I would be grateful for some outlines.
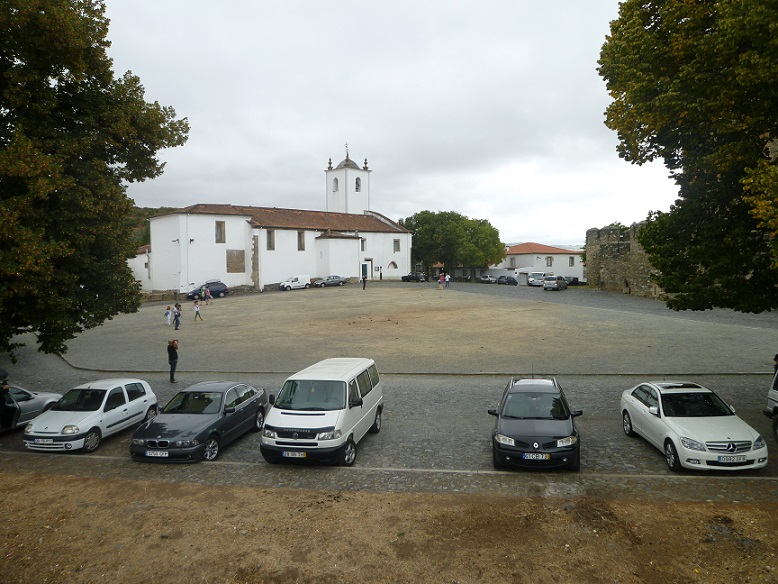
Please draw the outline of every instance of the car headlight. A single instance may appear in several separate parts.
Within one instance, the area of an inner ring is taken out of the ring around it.
[[[331,431],[318,433],[316,439],[319,440],[333,440],[338,439],[343,435],[340,429]]]
[[[265,426],[262,433],[263,437],[274,439],[276,439],[277,435],[276,431],[272,429]]]
[[[680,440],[681,444],[686,448],[690,450],[705,451],[705,446],[701,443],[695,440],[685,437],[681,437]]]
[[[25,426],[24,433],[28,434],[32,432],[33,428],[33,424],[30,422]]]
[[[138,446],[144,446],[145,444],[145,440],[143,439],[137,438],[133,438],[132,440],[132,444]]]
[[[79,427],[75,425],[66,425],[62,430],[62,434],[68,435],[73,434],[78,434],[79,432]]]
[[[754,442],[752,448],[752,450],[758,450],[763,448],[766,446],[764,438],[763,438],[760,434]]]
[[[175,441],[171,444],[175,447],[185,447],[196,446],[200,444],[200,441],[196,439],[192,439],[194,440],[181,440]]]
[[[566,447],[574,445],[577,441],[577,437],[575,436],[568,436],[568,437],[557,440],[557,447]]]
[[[495,434],[494,439],[498,443],[510,446],[515,446],[515,441],[513,438],[497,433],[499,434]]]

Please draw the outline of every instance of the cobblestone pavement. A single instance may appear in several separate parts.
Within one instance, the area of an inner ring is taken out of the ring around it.
[[[131,430],[105,440],[99,451],[91,455],[59,455],[24,452],[20,431],[0,436],[0,460],[4,468],[35,469],[53,473],[279,487],[380,491],[493,492],[509,495],[580,495],[628,497],[638,493],[667,500],[712,501],[778,501],[778,444],[769,440],[770,465],[761,471],[738,473],[670,473],[661,453],[641,439],[628,439],[622,432],[618,404],[620,393],[657,370],[656,363],[645,361],[645,371],[623,374],[607,370],[574,374],[548,360],[543,362],[545,373],[557,373],[573,407],[585,410],[579,422],[582,435],[582,469],[580,473],[505,472],[492,470],[489,437],[494,420],[485,410],[495,406],[510,372],[520,372],[522,364],[497,327],[468,337],[479,348],[471,358],[451,357],[445,345],[433,353],[421,346],[435,341],[417,330],[417,343],[407,346],[407,356],[393,363],[398,372],[384,372],[385,408],[382,431],[361,441],[356,465],[352,468],[266,464],[259,454],[257,434],[250,434],[225,449],[217,462],[181,466],[132,463],[127,453]],[[289,306],[315,315],[339,309],[343,330],[335,333],[353,338],[352,354],[365,354],[362,339],[349,328],[355,305],[365,297],[355,286],[341,297],[328,294],[335,289],[223,299],[217,310],[231,313],[228,330],[206,328],[217,311],[206,312],[202,329],[186,321],[179,334],[185,338],[182,350],[197,354],[197,367],[183,365],[179,387],[167,384],[164,363],[154,369],[134,367],[149,341],[163,327],[158,304],[144,306],[139,314],[123,316],[77,340],[66,360],[36,353],[33,346],[21,349],[17,365],[0,360],[0,366],[10,370],[15,382],[32,389],[65,389],[88,380],[111,375],[135,375],[148,379],[164,404],[181,385],[214,378],[237,378],[275,392],[288,373],[266,365],[285,361],[270,354],[271,341],[279,332],[274,321],[292,320]],[[708,370],[695,373],[692,379],[716,389],[747,422],[769,437],[769,420],[760,413],[765,401],[770,359],[777,349],[775,315],[740,315],[717,310],[694,316],[669,313],[659,303],[587,290],[554,293],[533,289],[473,284],[463,285],[446,299],[454,323],[460,308],[469,314],[474,303],[493,305],[497,322],[508,301],[533,312],[534,318],[556,320],[558,315],[537,305],[569,302],[579,322],[608,319],[614,354],[633,350],[625,340],[636,334],[658,338],[661,334],[718,333],[717,339],[701,336],[698,342],[673,345],[674,359],[709,365]],[[370,301],[386,305],[398,297],[410,306],[404,294],[432,296],[432,308],[446,292],[427,285],[383,283],[369,287]],[[319,348],[310,342],[319,337],[307,329],[293,332],[301,366],[313,361]],[[581,337],[555,329],[554,360],[577,353]],[[505,360],[499,373],[472,374],[472,364],[480,361],[481,347],[492,354],[493,364]],[[220,349],[219,337],[238,333],[243,341],[226,353]],[[443,325],[434,320],[423,327],[442,331],[440,340],[450,342],[451,321]],[[727,370],[726,363],[746,361],[745,371],[764,363],[763,372],[739,373],[742,369]],[[731,343],[728,359],[716,360],[710,349]],[[440,373],[456,358],[455,374]],[[252,343],[248,339],[263,332],[271,337]],[[252,362],[256,365],[248,371],[231,367]],[[640,318],[641,328],[635,332],[633,314]],[[753,346],[761,346],[759,355],[750,355]],[[93,367],[94,363],[110,363],[112,367]],[[239,334],[241,326],[253,330]],[[380,364],[382,354],[372,354]]]

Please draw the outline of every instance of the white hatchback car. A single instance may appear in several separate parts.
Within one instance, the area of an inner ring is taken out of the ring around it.
[[[95,451],[100,445],[102,438],[118,432],[157,415],[158,399],[147,382],[139,379],[120,378],[99,380],[79,386],[69,391],[52,408],[38,416],[25,427],[23,439],[27,449],[42,451],[69,451],[82,449],[87,452]]]
[[[760,434],[736,415],[733,409],[711,390],[691,382],[674,382],[657,381],[643,383],[623,393],[620,401],[624,433],[628,436],[640,435],[665,454],[666,463],[673,472],[682,469],[730,471],[763,468],[768,462],[768,451],[765,441]]]

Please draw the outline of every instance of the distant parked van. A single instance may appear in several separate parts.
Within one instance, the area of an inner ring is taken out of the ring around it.
[[[293,276],[284,281],[279,284],[279,290],[285,291],[302,288],[310,288],[311,284],[310,276],[306,275],[300,275],[298,276]]]
[[[552,271],[548,273],[546,272],[531,272],[528,277],[528,282],[527,282],[529,286],[543,286],[543,284],[545,277],[553,275]]]
[[[277,396],[269,396],[272,407],[267,415],[261,438],[260,452],[268,463],[277,463],[284,459],[308,459],[328,461],[343,466],[353,466],[357,455],[357,444],[367,432],[376,433],[380,432],[383,403],[382,387],[375,363],[372,359],[358,358],[331,358],[319,362],[289,377]]]

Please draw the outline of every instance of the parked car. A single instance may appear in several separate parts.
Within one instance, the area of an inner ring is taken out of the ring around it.
[[[235,440],[250,430],[257,432],[263,428],[268,406],[268,399],[265,391],[244,383],[229,381],[210,381],[196,384],[181,391],[172,398],[156,417],[142,424],[134,433],[129,447],[131,456],[135,461],[195,462],[200,460],[213,461],[218,457],[221,447]]]
[[[317,287],[339,286],[343,286],[347,281],[346,279],[340,276],[331,275],[323,279],[313,282],[313,285]]]
[[[582,410],[572,410],[568,404],[565,395],[556,379],[533,378],[516,380],[512,378],[505,389],[498,407],[487,411],[497,419],[492,435],[493,466],[498,469],[509,467],[540,468],[546,469],[564,467],[576,471],[580,470],[580,443],[579,434],[574,418],[582,415]]]
[[[527,284],[530,286],[543,286],[544,279],[547,275],[551,275],[544,272],[533,272],[528,275]]]
[[[479,280],[481,283],[485,283],[492,284],[497,282],[497,280],[495,277],[488,274],[484,274],[480,276]]]
[[[767,407],[762,411],[765,415],[772,419],[772,428],[773,436],[777,442],[778,440],[778,371],[776,371],[769,389],[767,399]]]
[[[310,276],[306,275],[299,275],[297,276],[293,276],[284,281],[279,284],[279,289],[283,291],[287,291],[295,289],[305,289],[310,288],[311,284]]]
[[[211,296],[215,298],[219,297],[223,297],[229,293],[229,289],[228,286],[219,280],[210,280],[194,289],[187,294],[187,300],[199,300],[204,298],[203,293],[203,288],[207,288],[211,291]]]
[[[568,285],[566,281],[563,276],[546,276],[543,280],[543,287],[545,291],[554,290],[564,290],[568,288]]]
[[[651,444],[664,453],[667,465],[673,472],[682,469],[730,471],[763,468],[768,462],[768,453],[765,441],[760,434],[736,415],[733,408],[725,403],[715,392],[692,382],[653,381],[643,383],[623,392],[620,402],[624,433],[628,436],[640,435]]]
[[[298,372],[287,379],[277,396],[271,397],[271,408],[260,440],[260,452],[268,463],[278,463],[284,460],[307,460],[330,461],[342,466],[353,466],[357,456],[357,445],[367,433],[379,433],[382,424],[383,390],[375,361],[365,358],[329,358],[314,364]]]
[[[579,279],[578,277],[564,276],[565,281],[567,282],[568,286],[577,286],[580,284]]]
[[[67,392],[56,404],[26,425],[24,432],[24,444],[28,449],[43,451],[72,451],[82,449],[88,453],[97,450],[103,438],[116,433],[140,422],[154,417],[157,412],[157,398],[147,382],[139,379],[115,378],[95,381],[81,385]]]
[[[497,284],[500,285],[518,285],[518,282],[516,278],[512,276],[500,276],[497,280]]]
[[[0,403],[0,407],[6,408],[2,417],[2,430],[13,430],[24,425],[42,413],[49,409],[60,400],[63,394],[46,392],[34,392],[15,385],[9,385],[9,395],[12,401],[8,403]]]
[[[415,271],[417,272],[412,272],[408,274],[401,277],[401,280],[405,282],[409,282],[413,281],[418,282],[427,282],[427,275],[423,272]]]

